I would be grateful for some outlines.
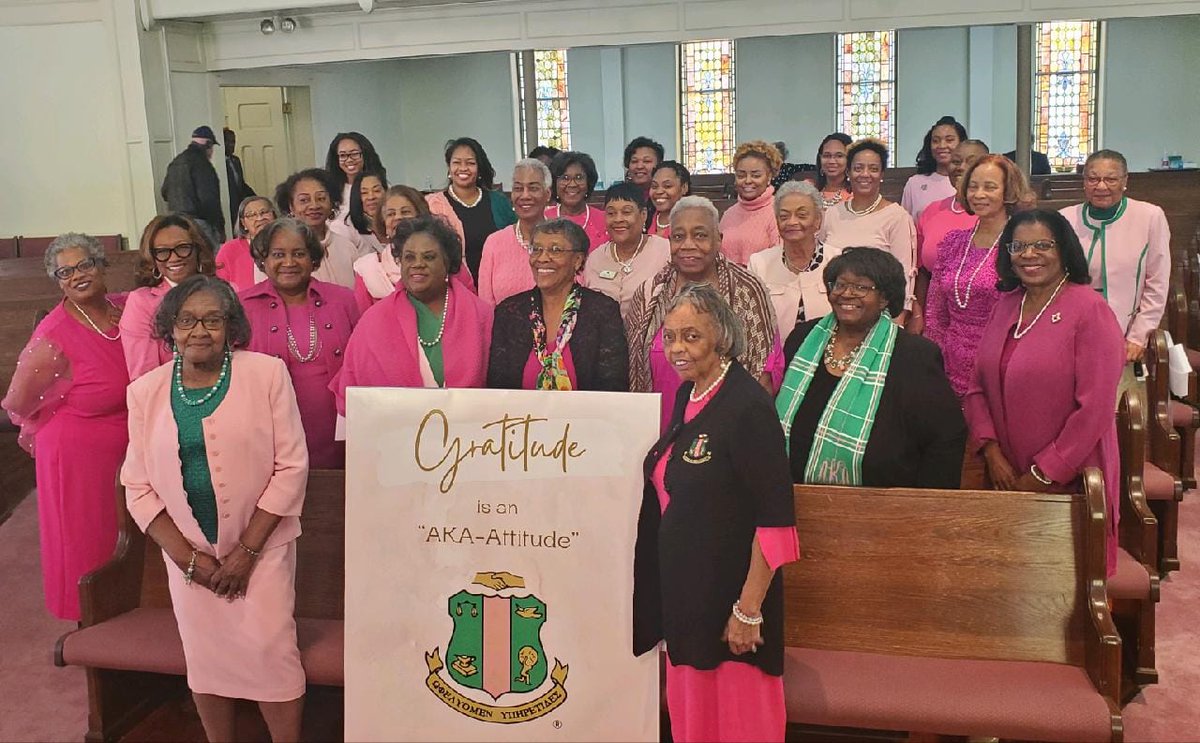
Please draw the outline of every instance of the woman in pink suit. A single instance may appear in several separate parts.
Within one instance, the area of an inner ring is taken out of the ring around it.
[[[216,261],[216,276],[230,283],[236,291],[247,289],[265,278],[255,262],[250,250],[250,243],[262,228],[280,216],[274,204],[266,196],[250,196],[243,201],[239,208],[238,218],[234,228],[235,238],[223,244],[217,252]]]
[[[309,470],[304,432],[287,368],[281,360],[243,350],[250,337],[250,326],[232,288],[222,280],[196,275],[167,293],[154,319],[157,336],[174,340],[175,362],[153,370],[129,386],[129,448],[121,476],[131,517],[163,551],[171,599],[187,664],[187,679],[209,741],[235,740],[235,698],[257,701],[274,741],[298,741],[306,682],[297,644],[294,610],[295,545]]]
[[[1116,565],[1120,465],[1113,405],[1124,362],[1123,334],[1102,296],[1091,288],[1087,259],[1068,221],[1056,211],[1035,210],[1015,214],[1001,235],[997,269],[1000,290],[1006,293],[996,305],[981,338],[973,378],[962,404],[973,439],[980,444],[990,479],[996,489],[1059,492],[1079,491],[1081,471],[1087,467],[1099,467],[1104,475],[1107,510],[1107,565],[1110,576]]]
[[[122,298],[106,295],[104,248],[97,240],[86,235],[68,232],[53,241],[44,256],[47,272],[57,281],[65,299],[40,322],[18,360],[9,390],[1,405],[20,428],[19,444],[35,457],[44,588],[48,610],[59,619],[80,620],[78,579],[109,559],[116,544],[117,522],[111,487],[125,452],[127,437],[124,390],[128,382],[118,323]]]
[[[463,266],[462,248],[456,232],[436,215],[400,221],[393,236],[394,253],[402,271],[402,289],[379,301],[364,314],[348,344],[341,373],[331,383],[340,417],[345,415],[345,390],[349,387],[407,387],[486,388],[488,351],[492,332],[492,307],[470,291],[457,277]]]
[[[212,245],[192,219],[184,214],[169,214],[153,218],[143,231],[139,247],[140,255],[136,279],[139,288],[130,293],[120,320],[121,339],[130,380],[136,379],[146,372],[170,360],[171,354],[165,342],[153,336],[153,318],[164,295],[173,287],[194,274],[214,275],[216,268]]]
[[[360,314],[351,290],[311,277],[324,256],[320,241],[305,224],[290,218],[281,218],[263,229],[252,243],[253,256],[268,278],[239,294],[252,331],[247,349],[281,358],[285,361],[294,387],[307,441],[310,468],[341,469],[345,463],[344,442],[335,440],[336,410],[329,384],[341,369],[345,349]]]

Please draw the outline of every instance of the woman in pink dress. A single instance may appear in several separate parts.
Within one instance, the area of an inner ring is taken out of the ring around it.
[[[603,212],[587,203],[593,194],[598,178],[598,173],[593,159],[584,152],[566,151],[558,154],[551,163],[552,185],[551,198],[555,203],[545,209],[545,219],[567,218],[582,227],[589,240],[589,251],[593,251],[609,240]]]
[[[209,741],[237,741],[235,699],[256,700],[274,741],[298,741],[306,682],[300,659],[294,618],[296,546],[309,469],[304,434],[289,376],[282,360],[243,350],[251,331],[235,294],[226,282],[209,276],[193,276],[166,294],[155,317],[155,334],[172,337],[178,352],[175,362],[153,370],[129,386],[129,448],[121,473],[130,517],[162,550],[171,602],[184,652],[188,685]]]
[[[314,279],[313,274],[323,258],[320,242],[306,225],[291,218],[282,218],[263,229],[252,244],[252,250],[267,279],[239,294],[252,331],[247,349],[283,359],[290,374],[304,428],[311,468],[342,469],[345,462],[344,442],[335,440],[336,408],[329,384],[341,369],[346,347],[360,314],[351,291],[343,287]]]
[[[534,288],[534,281],[528,265],[529,248],[533,227],[545,219],[546,205],[549,199],[552,179],[550,171],[541,161],[534,158],[525,158],[516,163],[513,173],[511,199],[518,223],[490,234],[484,244],[477,278],[479,297],[494,306],[508,297]]]
[[[954,195],[955,190],[949,176],[951,160],[955,149],[967,136],[965,128],[952,116],[942,116],[925,135],[922,147],[916,159],[917,173],[909,178],[903,191],[901,205],[915,221],[928,205]]]
[[[171,351],[166,341],[153,336],[153,318],[163,297],[171,288],[194,274],[214,275],[216,268],[213,248],[204,233],[190,217],[182,214],[170,214],[153,218],[141,235],[136,281],[139,287],[130,293],[120,318],[121,339],[130,380],[136,379],[148,371],[171,360]]]
[[[41,560],[47,609],[60,620],[80,620],[78,580],[105,562],[116,547],[117,523],[113,486],[127,443],[125,388],[129,380],[120,339],[121,297],[106,295],[104,249],[96,238],[70,232],[54,239],[44,256],[47,271],[58,283],[65,298],[37,326],[30,341],[21,353],[7,394],[0,404],[20,428],[19,443],[34,457],[41,538]]]
[[[744,351],[745,340],[740,320],[715,287],[691,284],[667,308],[663,333],[667,361],[683,381],[672,403],[671,425],[644,460],[646,479],[635,547],[634,652],[639,655],[666,643],[666,701],[674,741],[784,741],[786,719],[783,683],[783,584],[777,568],[799,558],[790,472],[784,439],[772,398],[735,359]]]
[[[1000,294],[997,287],[996,263],[1000,237],[1011,215],[1024,198],[1029,189],[1026,178],[1013,162],[1002,156],[988,155],[974,162],[961,177],[958,197],[978,220],[974,228],[950,231],[939,246],[925,310],[925,336],[941,347],[947,376],[956,394],[962,398],[969,385],[981,336]]]
[[[231,284],[237,292],[254,285],[264,278],[258,268],[250,251],[250,243],[258,232],[269,223],[278,218],[279,214],[274,204],[266,196],[252,196],[245,198],[239,208],[237,221],[234,227],[235,238],[223,244],[217,253],[216,260],[216,275]]]
[[[360,257],[354,264],[355,279],[354,294],[359,310],[363,312],[374,303],[392,294],[400,281],[400,268],[393,257],[391,247],[391,236],[400,220],[430,215],[428,205],[421,193],[412,187],[404,185],[394,185],[389,188],[378,207],[375,223],[382,225],[383,240],[379,252]]]
[[[347,346],[342,370],[331,383],[339,416],[345,416],[346,389],[353,386],[382,387],[482,388],[486,387],[488,354],[492,328],[493,308],[468,289],[457,277],[463,267],[462,249],[457,233],[436,215],[401,220],[393,234],[394,252],[402,273],[400,289],[377,302],[364,313]]]
[[[775,189],[770,184],[782,164],[782,158],[773,144],[760,140],[754,140],[740,144],[734,156],[735,186],[739,199],[725,211],[720,222],[722,251],[728,259],[741,266],[746,266],[751,255],[778,244],[780,239],[773,209]]]
[[[851,197],[851,192],[848,174],[847,151],[853,140],[849,135],[839,132],[828,134],[822,141],[817,152],[818,173],[814,184],[820,191],[826,208],[834,207]]]
[[[324,257],[314,276],[319,280],[353,289],[354,283],[353,263],[362,255],[373,252],[370,246],[361,247],[343,232],[330,229],[330,220],[340,205],[340,196],[335,189],[335,182],[325,170],[310,168],[293,174],[277,187],[275,195],[276,204],[282,214],[293,217],[306,224],[317,237],[324,251]]]
[[[669,239],[670,221],[670,212],[679,200],[690,193],[690,173],[686,167],[673,159],[660,163],[653,173],[649,195],[649,203],[653,211],[653,219],[650,220],[647,234]]]

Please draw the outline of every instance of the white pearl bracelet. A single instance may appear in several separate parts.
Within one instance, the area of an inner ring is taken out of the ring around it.
[[[753,626],[761,625],[763,622],[763,616],[751,617],[747,615],[740,610],[740,601],[734,603],[732,607],[732,613],[737,620],[745,624]]]

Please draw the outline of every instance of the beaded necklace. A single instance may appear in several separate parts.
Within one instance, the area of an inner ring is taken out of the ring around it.
[[[459,197],[455,192],[451,185],[447,190],[448,195],[464,208],[473,208],[478,205],[483,197],[483,190],[476,185],[477,195],[474,201],[468,204]]]
[[[77,303],[72,300],[68,299],[70,303],[83,318],[89,326],[105,339],[111,341],[118,341],[121,337],[121,331],[118,324],[115,335],[110,336],[101,330],[98,326]],[[114,309],[118,309],[111,301],[106,299],[107,304]]]
[[[722,365],[722,370],[718,377],[700,394],[696,396],[694,388],[689,394],[689,400],[693,403],[699,403],[708,397],[720,384],[726,376],[731,365],[731,361],[726,360]]]
[[[297,342],[290,323],[287,326],[286,332],[289,351],[294,358],[301,363],[308,363],[314,360],[319,354],[321,349],[317,331],[317,326],[314,314],[309,314],[309,349],[307,354],[301,355],[299,351]]]
[[[183,356],[177,350],[175,357],[173,379],[177,394],[183,404],[192,407],[201,406],[210,400],[220,389],[231,368],[232,351],[226,350],[223,362],[216,382],[201,398],[193,399],[188,397],[182,380]]]
[[[972,287],[979,273],[988,262],[998,245],[999,239],[999,234],[971,274],[965,288],[965,293],[960,293],[960,280],[967,256],[969,253],[979,226],[978,221],[972,231],[966,247],[960,259],[959,265],[954,277],[953,286],[955,303],[961,309],[966,309],[969,304]]]
[[[862,211],[855,210],[852,206],[852,198],[845,201],[845,207],[850,213],[856,216],[864,216],[873,212],[881,202],[883,198],[881,192],[869,207]]]
[[[444,334],[450,299],[449,291],[447,291],[443,301],[443,308],[438,332],[435,338],[431,341],[427,341],[420,337],[420,333],[418,328],[418,340],[420,345],[425,348],[431,348],[441,343]]]
[[[586,232],[586,230],[590,221],[591,210],[585,203],[584,208],[585,219],[581,226]],[[561,218],[561,204],[555,206],[556,211],[555,214],[555,218]],[[569,214],[567,218],[571,218]]]
[[[1021,318],[1024,314],[1025,302],[1027,295],[1027,290],[1023,296],[1017,322],[1013,331],[1013,339],[1020,339],[1030,331],[1057,296],[1059,292],[1066,282],[1069,276],[1065,275],[1055,289],[1050,298],[1024,330],[1020,330]]]

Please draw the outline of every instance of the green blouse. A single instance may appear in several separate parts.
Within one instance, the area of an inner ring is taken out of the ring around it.
[[[441,330],[442,318],[431,311],[426,304],[417,299],[412,294],[407,294],[409,300],[415,310],[417,318],[417,328],[419,337],[428,340],[436,338]],[[440,388],[445,386],[444,375],[444,362],[442,348],[443,344],[440,342],[434,346],[429,347],[419,343],[419,349],[424,352],[432,371],[435,380]]]
[[[218,514],[215,493],[208,464],[202,421],[213,413],[224,399],[228,390],[232,373],[232,368],[225,377],[216,393],[203,404],[196,406],[187,405],[180,400],[178,391],[173,388],[171,396],[172,412],[178,428],[178,442],[183,482],[188,502],[197,521],[209,542],[215,545],[218,538]],[[188,399],[199,399],[208,393],[213,387],[185,389]]]

